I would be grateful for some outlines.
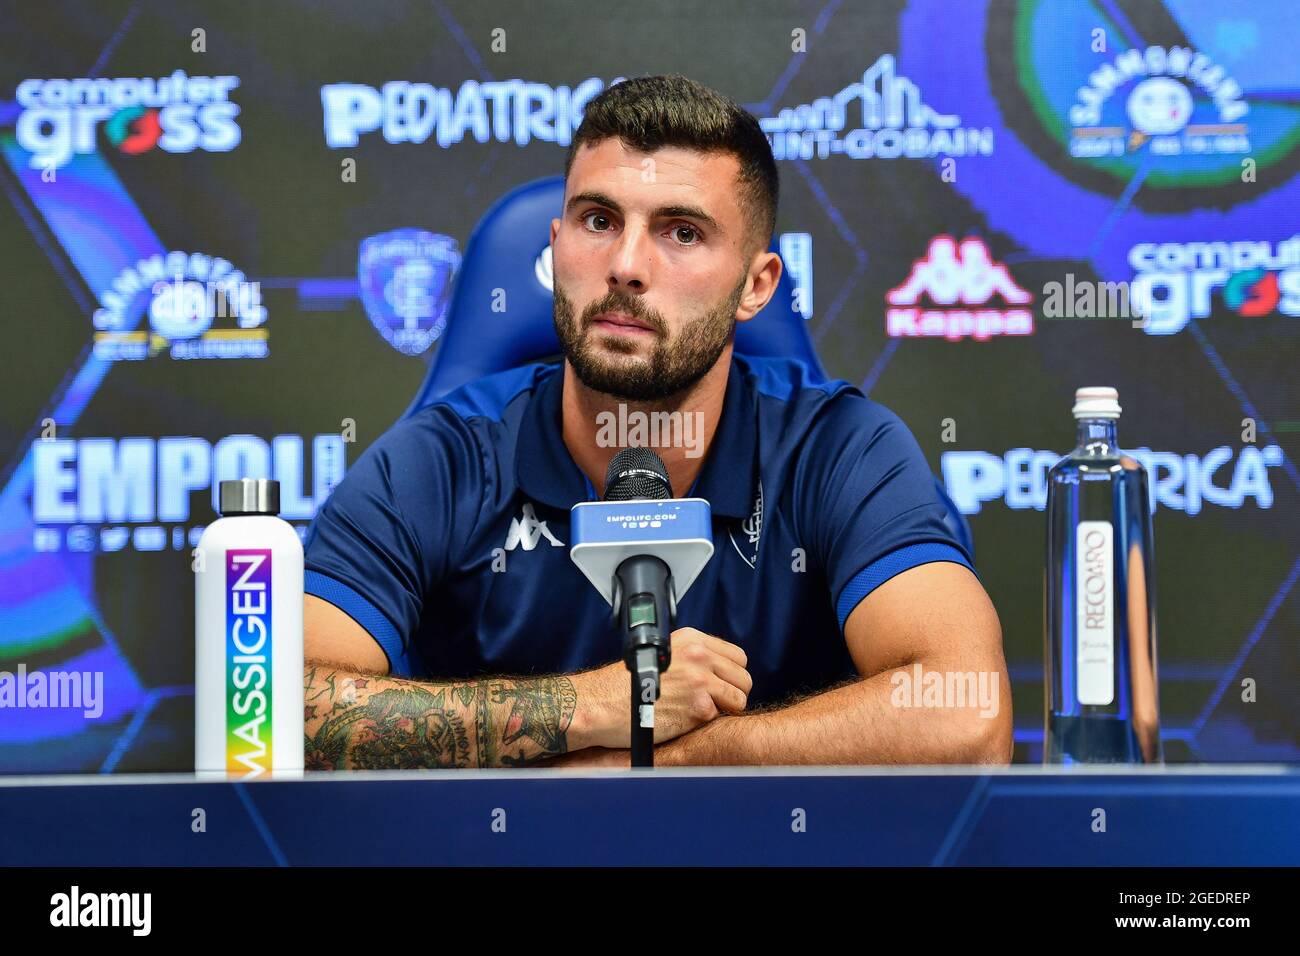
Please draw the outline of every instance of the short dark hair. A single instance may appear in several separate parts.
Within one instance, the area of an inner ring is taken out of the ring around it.
[[[587,104],[583,118],[568,149],[565,166],[566,181],[579,149],[615,136],[629,148],[644,153],[671,146],[706,152],[722,151],[735,155],[740,165],[737,184],[754,251],[767,250],[774,236],[779,195],[779,177],[772,150],[756,118],[729,98],[696,81],[678,74],[629,78],[606,89]]]

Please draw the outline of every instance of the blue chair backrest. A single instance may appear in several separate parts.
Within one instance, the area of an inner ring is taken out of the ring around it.
[[[487,211],[469,239],[448,303],[445,329],[422,386],[403,416],[407,417],[469,381],[525,364],[560,356],[561,348],[554,331],[549,222],[562,213],[564,176],[553,176],[527,183],[506,194]],[[776,293],[760,313],[737,326],[734,350],[741,355],[795,358],[806,366],[814,381],[827,379],[794,298],[794,285],[788,269],[783,271]],[[936,477],[936,490],[948,508],[948,524],[968,550],[973,548],[967,524]]]

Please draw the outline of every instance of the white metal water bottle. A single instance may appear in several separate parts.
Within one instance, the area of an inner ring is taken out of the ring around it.
[[[302,545],[294,528],[279,516],[279,482],[265,479],[222,480],[219,489],[220,518],[204,530],[194,557],[196,608],[195,681],[195,771],[201,778],[230,779],[300,776],[304,765],[303,624],[304,562]]]

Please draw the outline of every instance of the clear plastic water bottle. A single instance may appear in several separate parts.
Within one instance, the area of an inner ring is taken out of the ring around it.
[[[1078,430],[1077,447],[1051,469],[1048,476],[1045,659],[1046,724],[1044,742],[1044,763],[1158,763],[1164,760],[1159,732],[1153,538],[1147,474],[1140,464],[1117,447],[1118,395],[1114,387],[1079,388],[1073,410]]]

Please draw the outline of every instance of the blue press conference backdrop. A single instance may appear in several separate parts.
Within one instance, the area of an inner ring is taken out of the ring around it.
[[[1300,753],[1297,335],[1300,325],[1300,20],[1287,0],[956,0],[515,5],[474,2],[77,3],[46,0],[0,7],[0,313],[6,348],[0,407],[0,771],[182,770],[192,766],[193,613],[190,556],[222,477],[260,473],[280,479],[286,517],[301,530],[359,454],[405,410],[437,348],[450,287],[472,226],[492,202],[516,185],[558,172],[586,102],[620,77],[680,71],[729,95],[762,119],[783,175],[779,245],[824,364],[903,416],[973,527],[979,570],[1001,615],[1014,692],[1017,760],[1041,756],[1045,469],[1073,443],[1072,390],[1088,383],[1117,385],[1124,408],[1120,441],[1147,465],[1154,483],[1162,721],[1170,760],[1296,760]],[[57,694],[85,677],[80,707]],[[46,674],[47,699],[32,696],[34,673]]]

